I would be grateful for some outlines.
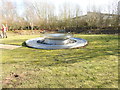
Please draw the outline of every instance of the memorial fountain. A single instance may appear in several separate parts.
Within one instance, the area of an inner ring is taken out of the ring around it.
[[[81,47],[87,45],[87,41],[84,39],[78,38],[74,38],[72,34],[68,33],[64,34],[66,33],[52,33],[50,34],[44,34],[44,36],[42,37],[35,38],[25,41],[26,45],[29,47],[40,49],[63,49],[76,48]]]

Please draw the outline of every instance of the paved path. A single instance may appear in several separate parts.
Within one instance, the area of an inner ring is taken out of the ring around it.
[[[18,48],[23,46],[12,45],[4,44],[0,44],[0,48],[5,49],[7,49],[12,50]]]

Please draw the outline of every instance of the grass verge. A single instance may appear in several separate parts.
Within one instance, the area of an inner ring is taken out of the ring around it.
[[[46,50],[30,48],[23,46],[23,47],[12,50],[1,49],[2,53],[2,62],[3,72],[2,70],[3,76],[3,80],[2,78],[3,84],[3,88],[118,88],[118,36],[114,35],[85,35],[75,34],[74,37],[82,38],[88,40],[89,44],[85,47],[82,47],[78,49],[72,49],[52,50]],[[33,38],[39,37],[39,35],[10,35],[9,37],[4,39],[0,39],[0,42],[6,44],[18,45],[22,45],[25,40]]]

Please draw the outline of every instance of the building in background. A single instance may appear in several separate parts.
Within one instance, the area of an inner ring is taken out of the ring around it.
[[[87,14],[82,16],[78,16],[77,18],[75,17],[72,19],[77,19],[81,21],[83,21],[83,20],[87,22],[88,24],[89,22],[89,26],[95,26],[99,27],[104,26],[102,27],[110,26],[114,26],[112,25],[116,24],[116,20],[117,18],[116,17],[120,16],[120,15],[115,14],[111,14],[98,12],[87,12]]]

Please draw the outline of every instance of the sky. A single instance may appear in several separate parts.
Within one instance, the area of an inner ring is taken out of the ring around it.
[[[100,8],[98,7],[101,7],[103,13],[108,13],[108,10],[106,9],[111,8],[107,6],[111,6],[111,5],[116,3],[116,2],[120,1],[120,0],[36,0],[39,4],[40,1],[48,1],[46,2],[51,3],[55,5],[57,13],[58,11],[59,13],[59,8],[58,10],[59,6],[60,6],[64,3],[67,2],[65,3],[70,3],[79,5],[82,10],[83,10],[83,14],[85,14],[87,10],[87,9],[91,9],[89,8],[93,6]],[[22,6],[24,6],[23,2],[25,1],[29,2],[33,2],[34,0],[7,0],[13,2],[14,2],[14,3],[17,7],[17,9],[20,15],[21,14],[22,14],[24,7]]]

